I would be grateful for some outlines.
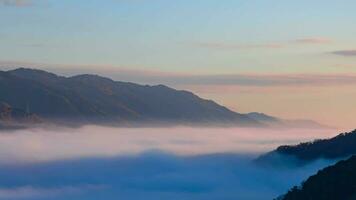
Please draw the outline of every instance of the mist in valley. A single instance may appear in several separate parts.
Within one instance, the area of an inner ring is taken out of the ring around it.
[[[89,126],[76,129],[72,128],[36,128],[0,133],[0,199],[107,199],[117,198],[126,199],[193,199],[272,199],[284,193],[291,187],[298,184],[319,169],[332,163],[334,161],[320,160],[302,167],[265,167],[257,165],[254,160],[259,154],[269,151],[282,144],[293,144],[318,138],[330,137],[333,132],[329,130],[238,128],[222,128],[174,127],[152,128],[120,128]]]

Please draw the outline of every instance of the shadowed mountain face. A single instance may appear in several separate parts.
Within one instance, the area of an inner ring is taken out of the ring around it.
[[[300,163],[304,163],[312,161],[318,159],[340,159],[356,154],[356,130],[349,133],[343,133],[335,137],[329,139],[317,140],[312,142],[302,143],[298,145],[292,146],[281,146],[277,148],[277,149],[258,158],[257,161],[263,163],[276,163],[281,156],[289,156],[294,158],[300,161]]]
[[[20,125],[37,123],[41,122],[40,118],[36,115],[28,112],[24,110],[12,107],[8,104],[0,101],[0,129],[15,129],[23,127]]]
[[[323,200],[334,200],[338,199],[347,200],[356,200],[356,155],[347,160],[338,162],[336,165],[328,167],[320,171],[315,175],[310,177],[303,183],[301,187],[295,187],[290,190],[287,194],[277,199],[284,200],[310,200],[314,199]]]
[[[19,108],[37,114],[42,118],[49,121],[60,121],[64,120],[81,122],[86,123],[105,123],[148,122],[179,123],[228,123],[236,125],[260,126],[263,124],[256,120],[252,119],[245,115],[234,112],[209,100],[202,99],[190,92],[184,91],[179,91],[162,85],[152,86],[147,86],[130,83],[114,81],[110,79],[94,75],[81,75],[70,77],[63,77],[43,71],[37,70],[20,68],[15,70],[4,72],[0,72],[0,101],[6,103],[12,107]]]

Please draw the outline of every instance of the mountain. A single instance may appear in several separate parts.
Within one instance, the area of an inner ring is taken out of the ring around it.
[[[262,122],[270,126],[270,127],[281,128],[301,128],[316,129],[320,129],[331,128],[327,126],[311,120],[288,120],[282,119],[264,114],[264,113],[253,112],[245,114],[250,118]]]
[[[282,120],[279,119],[275,117],[267,115],[263,113],[253,112],[249,113],[246,114],[246,115],[251,118],[259,121],[263,121],[267,123],[282,123]]]
[[[216,123],[229,124],[243,126],[263,126],[263,123],[250,118],[246,115],[234,112],[210,100],[203,99],[190,92],[176,90],[163,85],[150,86],[124,82],[115,81],[107,78],[88,74],[69,77],[59,76],[55,74],[40,70],[20,68],[19,69],[8,71],[0,71],[0,101],[14,108],[18,108],[36,114],[43,120],[53,122],[94,123],[126,124],[131,122],[160,123]]]
[[[352,131],[353,132],[339,134],[338,136],[328,139],[316,140],[312,142],[307,142],[292,146],[280,146],[275,150],[259,157],[257,161],[261,163],[274,163],[278,161],[282,156],[286,156],[295,158],[303,163],[306,163],[318,159],[339,159],[347,157],[356,154],[356,130]]]
[[[13,129],[20,128],[22,124],[27,124],[40,123],[41,119],[37,116],[34,114],[27,112],[24,110],[16,108],[12,108],[9,104],[2,102],[0,102],[0,129]]]
[[[276,199],[279,200],[356,200],[356,156],[352,156],[352,157],[346,160],[339,162],[333,166],[331,166],[319,171],[317,174],[310,177],[299,187],[294,187],[286,194]]]

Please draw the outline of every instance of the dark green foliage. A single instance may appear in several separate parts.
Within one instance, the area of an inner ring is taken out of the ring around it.
[[[312,161],[319,159],[327,159],[336,160],[348,157],[356,154],[356,130],[352,131],[353,132],[339,134],[338,136],[329,139],[317,140],[310,142],[302,143],[297,145],[287,146],[281,146],[273,151],[260,156],[255,161],[261,165],[274,166],[284,166],[288,167],[299,166],[304,165]]]
[[[286,200],[354,200],[356,196],[356,155],[347,160],[338,162],[336,165],[326,168],[320,171],[315,175],[311,176],[308,180],[304,182],[300,188],[296,187],[292,188],[287,194],[279,199]]]
[[[1,124],[0,125],[5,126],[5,124],[9,125],[9,123],[25,123],[30,122],[28,123],[36,122],[40,122],[40,119],[35,115],[31,113],[21,109],[11,107],[11,106],[6,103],[0,101],[0,120]]]
[[[308,161],[317,159],[322,158],[331,159],[335,159],[344,157],[356,154],[356,130],[349,133],[343,133],[335,137],[329,139],[317,140],[312,142],[302,143],[298,145],[292,146],[282,146],[277,148],[276,152],[280,154],[287,155],[291,155],[295,156],[300,159]]]

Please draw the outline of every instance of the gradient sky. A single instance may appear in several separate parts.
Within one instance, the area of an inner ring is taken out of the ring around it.
[[[67,75],[82,73],[97,73],[121,80],[152,84],[163,83],[176,88],[191,90],[206,98],[210,98],[239,112],[259,111],[285,118],[313,119],[329,125],[344,128],[354,128],[354,117],[356,113],[356,37],[355,14],[356,1],[350,0],[331,1],[327,0],[301,0],[297,1],[275,0],[79,0],[0,0],[0,67],[4,69],[25,66],[45,69]]]

